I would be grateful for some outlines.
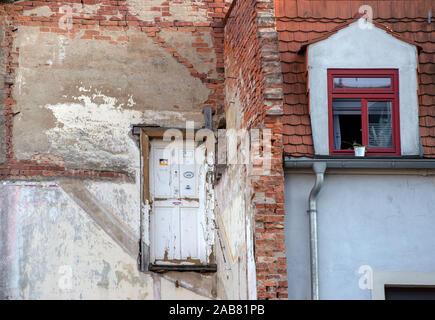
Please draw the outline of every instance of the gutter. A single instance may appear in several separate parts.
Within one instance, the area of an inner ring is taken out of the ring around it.
[[[299,168],[311,168],[316,163],[326,163],[328,168],[369,169],[435,169],[435,159],[407,158],[365,158],[359,159],[354,157],[344,158],[295,158],[285,157],[284,162],[284,169]]]

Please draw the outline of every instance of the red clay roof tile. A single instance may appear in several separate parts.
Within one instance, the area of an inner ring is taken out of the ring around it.
[[[284,102],[289,106],[301,104],[299,105],[306,105],[308,101],[307,97],[303,95],[288,94],[284,96]],[[291,87],[287,84],[286,86],[285,84],[285,88],[290,88],[287,90],[291,91]]]
[[[420,121],[422,141],[425,157],[435,158],[435,20],[429,25],[427,21],[427,13],[430,8],[433,12],[434,0],[416,0],[412,1],[398,0],[383,1],[327,0],[275,0],[275,9],[277,20],[277,29],[279,34],[280,48],[281,62],[284,84],[284,125],[283,130],[284,152],[289,155],[297,157],[304,156],[313,156],[314,152],[312,143],[310,121],[308,113],[308,99],[306,93],[305,56],[296,53],[302,46],[316,39],[326,37],[332,32],[354,20],[361,5],[370,5],[373,9],[375,23],[402,40],[410,42],[422,48],[419,57],[419,85]],[[292,138],[296,136],[301,138]]]
[[[353,18],[338,26],[334,28],[329,32],[325,33],[323,33],[320,37],[312,39],[306,42],[301,46],[301,50],[303,50],[309,45],[316,42],[327,39],[328,38],[333,34],[348,26],[350,24],[358,20],[356,19],[358,18]],[[398,33],[393,31],[392,29],[388,27],[383,24],[373,21],[373,23],[375,26],[384,30],[395,37],[405,42],[407,42],[411,44],[416,46],[421,52],[422,48],[419,44],[418,44],[411,40],[404,37]]]
[[[433,7],[433,0],[394,0],[390,1],[384,0],[358,0],[318,0],[314,1],[310,0],[276,0],[275,5],[276,17],[298,17],[335,18],[339,17],[344,18],[352,18],[357,13],[360,6],[365,5],[372,6],[375,17],[389,18],[396,17],[427,17],[427,11]]]

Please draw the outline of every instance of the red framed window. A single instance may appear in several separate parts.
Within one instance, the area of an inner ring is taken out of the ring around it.
[[[330,155],[354,155],[354,146],[366,146],[366,155],[400,155],[399,101],[398,88],[398,69],[328,69],[328,90]]]

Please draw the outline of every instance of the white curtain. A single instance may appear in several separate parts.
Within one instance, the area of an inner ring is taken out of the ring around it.
[[[337,149],[335,150],[341,149],[341,137],[340,120],[339,115],[334,115],[333,118],[333,126],[334,144],[334,149]]]

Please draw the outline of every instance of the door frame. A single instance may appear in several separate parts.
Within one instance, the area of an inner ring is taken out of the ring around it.
[[[155,272],[180,271],[217,272],[217,266],[214,259],[215,255],[215,242],[211,244],[207,243],[207,247],[206,264],[176,265],[155,265],[151,264],[151,245],[150,214],[152,203],[150,188],[150,161],[151,139],[162,140],[166,131],[174,128],[177,132],[181,133],[179,137],[184,141],[186,137],[186,129],[181,128],[148,127],[140,126],[133,126],[133,134],[139,136],[141,168],[140,181],[140,195],[141,199],[140,220],[140,248],[138,260],[139,270],[144,272],[151,271]],[[196,134],[203,129],[194,129],[195,138]]]

